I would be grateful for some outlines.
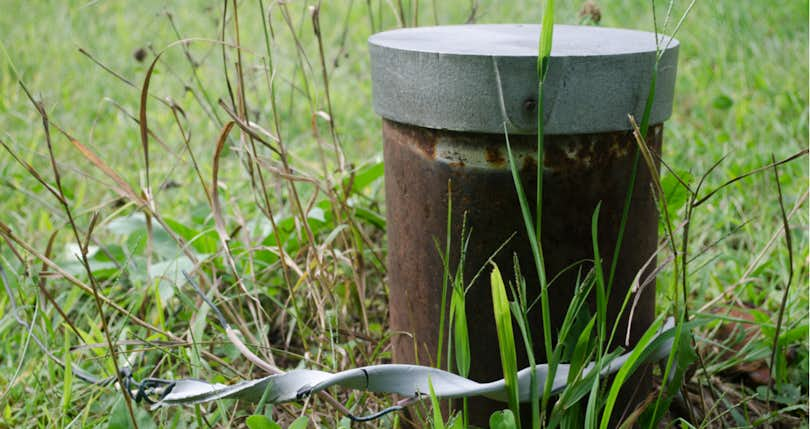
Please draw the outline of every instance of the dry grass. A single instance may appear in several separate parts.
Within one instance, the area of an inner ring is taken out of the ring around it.
[[[223,2],[214,8],[194,5],[168,12],[161,2],[127,5],[105,2],[47,6],[18,2],[0,20],[0,131],[3,176],[0,259],[12,296],[1,295],[0,427],[55,426],[239,426],[249,415],[266,413],[285,426],[304,414],[316,425],[346,426],[345,411],[365,415],[390,405],[390,398],[339,390],[301,403],[261,407],[234,401],[150,413],[108,388],[80,382],[83,370],[102,379],[130,366],[136,378],[187,376],[229,382],[302,366],[333,371],[390,360],[384,261],[386,250],[378,122],[370,107],[365,40],[369,33],[401,24],[534,21],[535,2],[515,2],[513,9],[482,0],[453,6],[431,1],[267,2]],[[699,3],[680,33],[682,48],[676,112],[667,127],[661,195],[666,197],[672,242],[682,265],[663,265],[658,300],[663,311],[677,299],[700,321],[693,346],[701,354],[666,416],[671,426],[722,427],[767,424],[784,427],[807,423],[808,313],[807,157],[779,164],[807,147],[807,84],[807,44],[807,5],[773,8],[761,2]],[[601,23],[650,29],[650,11],[630,1],[598,2]],[[578,22],[579,4],[559,11],[558,22]],[[182,272],[224,313],[220,321]],[[389,427],[398,417],[391,414],[376,424]],[[65,372],[52,356],[78,368]],[[39,337],[52,357],[35,346]],[[675,284],[669,281],[675,271],[683,274]]]

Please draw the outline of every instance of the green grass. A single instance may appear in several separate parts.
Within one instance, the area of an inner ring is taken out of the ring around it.
[[[240,142],[238,125],[229,133],[217,172],[222,218],[216,220],[201,179],[211,191],[216,142],[228,116],[216,100],[230,102],[220,44],[198,40],[185,45],[196,64],[193,69],[180,44],[169,48],[155,67],[147,109],[151,136],[149,169],[156,215],[148,221],[114,190],[114,182],[50,126],[64,192],[83,235],[96,211],[99,219],[90,244],[102,250],[88,257],[102,294],[131,313],[131,318],[103,303],[108,335],[118,345],[118,364],[132,364],[138,378],[191,376],[227,382],[263,373],[242,356],[191,288],[182,282],[181,270],[191,271],[255,354],[283,368],[305,366],[335,370],[389,360],[383,259],[386,244],[384,235],[380,124],[372,109],[366,42],[373,30],[396,28],[397,1],[323,2],[320,22],[331,104],[327,101],[318,47],[306,1],[287,5],[300,53],[279,5],[268,0],[270,43],[267,47],[258,2],[239,2],[239,21],[247,115],[264,129],[280,135],[294,173],[316,180],[295,182],[300,208],[277,155],[259,143]],[[690,219],[687,305],[691,315],[714,315],[696,334],[704,365],[686,384],[685,395],[696,404],[707,389],[706,372],[723,398],[715,407],[725,413],[708,426],[754,424],[767,402],[785,422],[806,421],[808,385],[808,272],[807,157],[779,167],[779,177],[791,226],[794,276],[777,339],[776,321],[790,271],[773,171],[769,169],[728,186],[694,211]],[[53,121],[79,140],[138,192],[147,185],[138,119],[141,87],[153,56],[180,38],[219,39],[223,4],[145,2],[6,2],[0,23],[0,140],[54,184],[42,121],[16,81],[17,72]],[[674,113],[665,126],[664,161],[683,177],[698,179],[725,156],[704,182],[702,196],[731,178],[808,148],[808,3],[699,0],[677,36],[681,43]],[[46,254],[84,285],[91,282],[68,246],[76,242],[60,203],[5,151],[0,153],[0,221],[28,246],[0,244],[0,257],[22,314],[55,355],[101,377],[114,373],[94,296],[77,289],[30,251]],[[8,297],[0,293],[0,427],[83,427],[129,425],[130,417],[122,397],[108,388],[87,385],[49,360],[14,319]],[[266,413],[285,426],[304,414],[317,424],[337,427],[343,416],[321,396],[308,402],[257,410],[251,405],[223,401],[204,407],[134,412],[140,426],[198,427],[242,424],[248,415]],[[495,1],[477,1],[476,22],[539,22],[540,1],[514,0],[507,6]],[[648,1],[601,1],[602,25],[653,29]],[[770,361],[774,340],[777,345],[774,391],[745,384],[748,374],[733,375],[745,362]],[[666,171],[661,179],[674,225],[684,219],[687,195]],[[389,406],[390,398],[332,392],[357,415]],[[470,14],[469,2],[436,2],[437,19],[442,24],[464,23]],[[741,332],[722,338],[720,319],[739,320],[743,312],[753,338],[740,342]],[[672,266],[660,275],[658,303],[662,311],[673,304]],[[171,112],[161,101],[169,97],[185,111],[180,121],[200,171],[196,169]],[[577,23],[580,4],[557,2],[556,23]],[[266,70],[268,47],[273,56],[277,133]],[[328,120],[329,104],[340,146],[349,165],[340,170]],[[236,52],[228,47],[226,65],[233,92],[237,91]],[[418,24],[433,24],[433,3],[419,2]],[[130,87],[79,52],[79,47],[135,85]],[[221,220],[236,270],[224,255],[217,224]],[[236,42],[230,1],[225,41]],[[404,1],[405,22],[412,23],[415,2]],[[191,245],[179,247],[160,221]],[[679,17],[689,2],[677,1],[672,16]],[[144,63],[132,56],[141,47],[148,51]],[[152,332],[139,320],[174,336]],[[661,24],[666,3],[656,5]],[[277,241],[284,243],[285,254],[279,257]],[[387,416],[379,425],[389,426],[395,417]]]

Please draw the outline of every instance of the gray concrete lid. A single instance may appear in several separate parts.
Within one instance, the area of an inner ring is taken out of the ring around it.
[[[476,132],[502,133],[504,122],[511,133],[536,134],[537,58],[540,25],[498,24],[408,28],[378,33],[368,39],[371,58],[374,109],[380,115],[390,120],[429,128]],[[656,52],[655,33],[602,27],[557,25],[554,29],[551,58],[544,93],[545,134],[577,134],[631,129],[627,114],[641,118],[649,89]],[[650,123],[664,122],[671,114],[677,62],[678,41],[659,34],[658,45],[666,49],[660,62]]]

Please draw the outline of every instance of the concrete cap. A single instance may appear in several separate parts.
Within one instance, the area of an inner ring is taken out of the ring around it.
[[[473,132],[502,133],[504,121],[512,134],[536,134],[537,60],[540,25],[504,25],[468,25],[410,28],[377,33],[369,38],[372,72],[374,110],[385,119],[428,128]],[[649,89],[656,53],[655,33],[602,27],[555,25],[551,56],[544,92],[545,134],[575,134],[604,132],[632,129],[627,115],[632,113],[640,122]],[[659,34],[658,46],[666,49],[660,62],[650,123],[661,123],[671,115],[677,63],[678,41]]]

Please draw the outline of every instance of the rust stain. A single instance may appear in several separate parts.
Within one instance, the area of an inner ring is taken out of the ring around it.
[[[521,169],[522,172],[531,174],[535,174],[537,167],[537,161],[534,157],[530,156],[524,157]]]
[[[436,159],[437,132],[426,128],[412,127],[391,121],[384,121],[383,126],[383,133],[385,138],[418,148],[428,159]]]
[[[487,162],[496,166],[502,166],[506,164],[506,160],[503,154],[498,146],[487,146],[485,149],[485,158]]]
[[[435,139],[417,139],[415,142],[417,147],[426,155],[431,159],[435,159],[436,155],[436,143]]]
[[[555,172],[567,172],[583,170],[597,170],[609,168],[617,163],[622,162],[635,153],[637,145],[631,131],[620,131],[616,132],[593,134],[546,136],[544,167]],[[659,146],[662,125],[651,126],[646,140],[653,149]]]

